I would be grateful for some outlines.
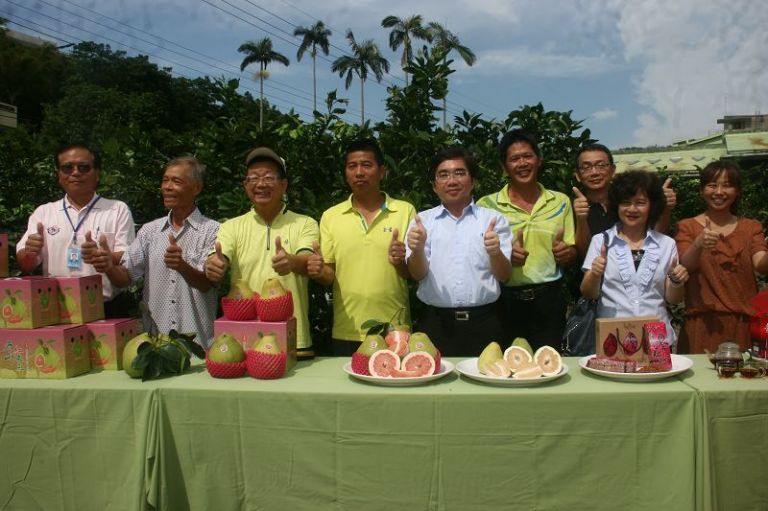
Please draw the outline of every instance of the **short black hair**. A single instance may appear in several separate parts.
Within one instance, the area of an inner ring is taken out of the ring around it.
[[[435,182],[435,176],[438,166],[443,162],[447,160],[457,159],[461,159],[464,161],[470,176],[473,180],[477,178],[479,168],[478,167],[475,159],[469,151],[462,147],[446,147],[438,151],[431,161],[429,181]]]
[[[522,129],[516,129],[508,132],[503,136],[499,143],[499,156],[502,166],[506,161],[508,148],[515,143],[519,143],[520,142],[528,144],[532,149],[538,158],[541,158],[541,152],[535,137],[530,133]]]
[[[102,164],[101,154],[89,145],[82,143],[72,143],[60,146],[54,155],[54,165],[57,170],[60,167],[59,156],[63,153],[73,149],[83,149],[87,151],[92,155],[93,163],[93,167],[98,170],[101,170]]]
[[[597,143],[583,145],[578,151],[575,160],[578,166],[578,160],[581,154],[585,152],[593,152],[591,151],[602,152],[607,155],[610,165],[614,165],[614,161],[613,156],[611,152],[605,145]]]
[[[616,219],[618,216],[618,209],[621,202],[631,199],[640,191],[645,192],[650,202],[650,209],[646,226],[646,230],[655,225],[666,207],[666,202],[662,187],[662,182],[657,174],[641,170],[633,170],[618,173],[612,181],[609,190],[609,198],[610,210]]]
[[[384,158],[383,153],[377,141],[373,138],[364,138],[362,139],[358,139],[351,142],[345,147],[345,161],[350,153],[359,151],[370,152],[374,154],[376,161],[379,166],[384,165]]]
[[[725,174],[728,180],[738,191],[738,195],[730,207],[730,211],[735,214],[738,210],[742,191],[742,187],[741,170],[739,166],[735,161],[725,160],[718,160],[710,163],[699,171],[699,188],[701,192],[706,185],[717,180],[720,174]]]

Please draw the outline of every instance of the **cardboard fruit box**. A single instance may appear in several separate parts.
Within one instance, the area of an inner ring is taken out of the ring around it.
[[[59,323],[58,293],[58,284],[55,279],[37,276],[30,277],[20,277],[0,279],[0,327],[11,329],[30,329]]]
[[[240,321],[228,320],[222,317],[214,321],[214,337],[224,333],[231,335],[240,342],[245,350],[251,349],[263,336],[270,333],[275,335],[277,343],[286,354],[286,370],[294,366],[296,362],[296,346],[297,328],[296,319],[292,317],[286,322]]]
[[[83,324],[104,318],[104,310],[102,280],[100,275],[90,275],[88,276],[64,277],[54,277],[59,284],[59,293],[58,298],[60,323]]]
[[[116,318],[112,319],[103,319],[85,324],[91,335],[89,352],[92,369],[97,370],[123,370],[122,358],[123,350],[127,341],[131,339],[143,331],[143,327],[137,319],[131,318]]]
[[[84,325],[58,325],[26,330],[0,329],[0,378],[64,379],[90,371],[89,344],[90,333]]]
[[[648,341],[644,334],[644,324],[658,322],[658,318],[654,316],[646,316],[642,317],[610,318],[596,319],[596,353],[598,357],[604,357],[616,360],[634,360],[639,368],[645,366],[649,363],[649,354]]]
[[[4,234],[0,234],[0,277],[8,277],[9,273],[9,255],[8,238],[8,234],[2,233]]]

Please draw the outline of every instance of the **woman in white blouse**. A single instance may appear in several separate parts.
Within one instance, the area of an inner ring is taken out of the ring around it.
[[[675,343],[676,338],[670,323],[666,305],[678,303],[684,298],[684,284],[689,277],[685,267],[679,264],[675,240],[654,230],[653,226],[665,208],[665,200],[660,179],[654,174],[642,171],[627,171],[619,174],[613,179],[609,193],[610,207],[619,219],[616,225],[607,231],[607,245],[603,233],[593,236],[582,268],[585,272],[580,289],[584,297],[594,299],[599,298],[598,317],[605,318],[647,316],[656,316],[667,324],[668,339],[671,345]]]

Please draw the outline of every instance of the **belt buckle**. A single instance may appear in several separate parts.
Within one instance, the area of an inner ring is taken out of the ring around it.
[[[534,301],[536,294],[534,288],[527,288],[529,289],[518,290],[517,295],[518,299],[524,301]]]
[[[470,317],[470,315],[469,311],[455,311],[454,314],[454,319],[458,321],[469,321]]]

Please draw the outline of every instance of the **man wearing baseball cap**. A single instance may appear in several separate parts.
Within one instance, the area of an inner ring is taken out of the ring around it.
[[[283,200],[288,184],[286,162],[274,150],[260,146],[249,153],[245,161],[246,170],[243,187],[252,204],[251,210],[240,216],[224,222],[219,229],[215,246],[205,264],[205,275],[213,282],[220,282],[230,267],[230,282],[246,281],[251,289],[258,291],[266,279],[278,277],[285,289],[292,292],[294,304],[294,315],[297,320],[297,346],[300,355],[311,355],[312,344],[308,320],[308,295],[307,258],[312,252],[313,243],[319,240],[319,230],[317,222],[312,218],[289,211]]]

